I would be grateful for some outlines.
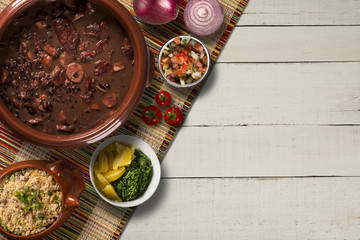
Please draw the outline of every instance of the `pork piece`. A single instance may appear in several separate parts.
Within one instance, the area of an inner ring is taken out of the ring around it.
[[[91,109],[93,109],[97,111],[101,111],[101,108],[99,104],[92,104],[91,107]]]
[[[46,23],[43,21],[39,21],[35,23],[36,27],[40,30],[42,30],[46,28]]]
[[[100,32],[101,29],[99,24],[97,22],[93,22],[93,23],[88,24],[85,29],[83,33],[88,36],[91,37],[97,38],[99,36]]]
[[[59,53],[56,48],[53,47],[46,43],[44,45],[44,50],[49,54],[52,56],[55,56],[56,57]]]
[[[105,106],[109,108],[113,108],[117,103],[117,101],[116,94],[114,92],[110,91],[108,92],[103,96],[101,100],[102,100],[102,102]]]
[[[83,67],[79,64],[74,62],[70,64],[69,64],[66,69],[66,75],[71,81],[75,83],[79,83],[82,79],[84,75],[84,72]]]
[[[77,50],[79,52],[81,52],[85,50],[85,48],[89,47],[90,43],[89,41],[80,41],[80,45],[79,43]]]
[[[125,67],[124,63],[118,62],[117,62],[113,64],[113,71],[115,72],[125,69]]]
[[[98,76],[102,75],[107,72],[113,68],[112,63],[111,63],[107,61],[102,60],[98,60],[95,64],[94,75]]]
[[[54,66],[56,67],[52,70],[51,75],[51,77],[54,78],[58,77],[61,71],[61,68],[57,66]]]
[[[106,90],[102,87],[98,85],[95,87],[100,91],[104,93],[106,93]]]
[[[70,133],[74,131],[75,129],[76,128],[72,125],[63,125],[57,124],[56,126],[56,130],[65,132],[69,132]]]
[[[5,83],[7,78],[8,78],[9,74],[9,71],[7,69],[3,68],[2,68],[1,83],[4,84]]]
[[[32,90],[33,90],[37,89],[40,83],[40,81],[37,77],[36,79],[30,79],[29,83],[26,87],[26,89],[31,91]]]
[[[49,69],[50,69],[52,64],[52,57],[50,55],[46,54],[45,53],[42,63]]]
[[[66,70],[64,69],[63,68],[60,72],[56,83],[59,85],[65,82],[66,78]]]
[[[86,15],[82,12],[77,12],[72,19],[73,22],[78,20],[85,16]]]
[[[64,67],[65,67],[70,64],[73,60],[73,58],[71,54],[72,53],[70,53],[66,51],[64,51],[60,56],[60,64]]]
[[[92,61],[95,56],[96,53],[94,51],[89,50],[81,52],[79,57],[78,59],[79,61],[85,63],[83,62],[88,62]]]
[[[37,124],[42,122],[43,120],[43,119],[39,117],[34,117],[36,118],[30,119],[29,118],[28,123],[32,125],[37,125]]]
[[[101,40],[96,43],[95,50],[96,54],[98,54],[107,48],[108,44],[108,40],[104,39],[106,40]]]
[[[63,45],[65,47],[69,49],[76,49],[80,39],[80,37],[78,32],[70,20],[64,16],[59,16],[58,18],[54,20],[54,29],[57,36],[59,40]]]
[[[97,22],[93,22],[93,23],[88,24],[85,29],[87,31],[95,31],[100,32],[101,29],[99,24]]]
[[[50,111],[52,110],[52,105],[50,101],[49,100],[49,96],[45,94],[42,94],[40,97],[35,100],[36,105],[38,109],[42,112],[47,111],[45,110]]]
[[[36,57],[34,52],[29,50],[26,54],[28,59],[31,61],[33,61],[35,58]]]
[[[92,101],[93,97],[93,93],[91,92],[87,92],[87,94],[85,95],[79,95],[80,97],[84,102],[89,103]]]
[[[85,92],[89,92],[90,91],[94,81],[93,82],[93,78],[92,80],[91,77],[86,74],[85,73],[84,82],[84,86]]]
[[[126,56],[131,59],[133,58],[133,49],[131,45],[127,45],[125,46],[124,46],[121,48],[125,56]]]
[[[94,13],[95,10],[94,9],[90,2],[87,2],[85,6],[85,13],[86,15],[90,15],[90,14]]]
[[[69,119],[68,118],[65,114],[63,110],[62,110],[59,115],[59,121],[65,125],[70,125]]]

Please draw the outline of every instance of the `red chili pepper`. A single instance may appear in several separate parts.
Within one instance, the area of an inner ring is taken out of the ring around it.
[[[165,107],[169,105],[171,102],[172,98],[169,92],[165,91],[161,91],[158,93],[157,94],[155,98],[156,103],[161,107]]]
[[[171,107],[167,109],[164,114],[164,119],[167,124],[171,126],[178,126],[183,120],[183,114],[181,110],[179,108],[175,107]]]
[[[157,124],[161,121],[162,115],[161,111],[158,106],[150,105],[149,106],[144,108],[142,113],[142,120],[148,125],[153,126]]]

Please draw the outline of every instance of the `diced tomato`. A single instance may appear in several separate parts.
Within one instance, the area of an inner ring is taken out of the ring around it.
[[[196,60],[195,65],[197,68],[202,68],[202,64],[198,61],[197,62]]]
[[[186,73],[188,69],[188,66],[185,62],[182,66],[181,64],[181,69],[180,70],[184,73]]]
[[[177,55],[178,61],[179,64],[183,64],[186,63],[188,56],[183,54],[179,54]]]
[[[198,53],[202,53],[204,49],[202,45],[201,44],[196,42],[194,45],[194,47]]]
[[[174,41],[178,46],[181,42],[180,37],[176,37],[175,39],[174,37]]]
[[[180,71],[178,71],[177,75],[180,77],[184,74]]]
[[[207,56],[204,56],[201,60],[204,65],[207,65]]]
[[[175,56],[174,55],[171,59],[171,62],[174,63],[178,63],[178,58]]]
[[[198,71],[204,73],[206,72],[207,68],[205,67],[203,68],[199,68]]]

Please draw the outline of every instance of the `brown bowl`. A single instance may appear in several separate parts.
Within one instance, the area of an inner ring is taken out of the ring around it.
[[[153,54],[147,47],[141,31],[136,21],[126,8],[122,4],[115,0],[88,0],[91,2],[98,5],[115,17],[122,26],[127,34],[133,47],[135,63],[134,64],[134,72],[129,90],[123,101],[110,117],[97,126],[89,130],[80,133],[68,135],[56,135],[46,134],[36,130],[26,125],[20,120],[13,116],[1,99],[0,101],[0,120],[6,125],[23,138],[36,144],[52,148],[76,148],[92,144],[104,138],[115,131],[118,128],[129,118],[137,106],[141,98],[145,88],[150,85],[154,74],[155,62]],[[0,40],[10,23],[22,13],[33,6],[45,0],[15,0],[0,13]]]
[[[38,239],[43,238],[51,233],[61,226],[70,216],[76,207],[80,206],[79,198],[81,194],[85,188],[85,183],[81,175],[78,171],[74,169],[70,169],[63,166],[61,161],[53,162],[42,160],[27,160],[29,161],[18,162],[11,165],[3,169],[0,173],[0,179],[6,175],[21,169],[28,168],[35,168],[43,170],[50,174],[55,180],[58,184],[62,193],[62,207],[59,216],[52,225],[45,230],[37,234],[32,235],[28,236],[21,236],[10,233],[6,231],[0,226],[0,231],[9,239],[27,239],[25,240]]]

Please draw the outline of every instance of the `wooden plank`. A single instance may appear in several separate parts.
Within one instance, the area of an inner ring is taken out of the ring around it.
[[[162,162],[163,177],[230,177],[275,176],[279,177],[288,176],[360,176],[360,127],[310,126],[249,126],[245,127],[183,127],[178,133],[170,149]]]
[[[333,1],[325,0],[257,0],[255,1],[249,1],[249,2],[243,14],[238,22],[238,25],[360,25],[360,1],[352,0]]]
[[[360,198],[360,178],[308,178],[276,179],[172,179],[162,180],[158,190],[149,201],[137,208],[122,237],[127,240],[138,239],[176,240],[191,239],[206,240],[229,239],[248,239],[267,240],[271,239],[286,240],[298,240],[307,239],[322,240],[335,239],[358,240],[360,235],[360,206],[357,202]]]
[[[360,61],[360,26],[322,26],[320,27],[239,27],[235,28],[226,44],[225,49],[219,57],[218,62],[290,62],[323,61]]]
[[[261,124],[360,124],[360,63],[301,63],[299,64],[216,64],[194,104],[185,122],[186,126],[212,125],[219,126],[226,125]]]

